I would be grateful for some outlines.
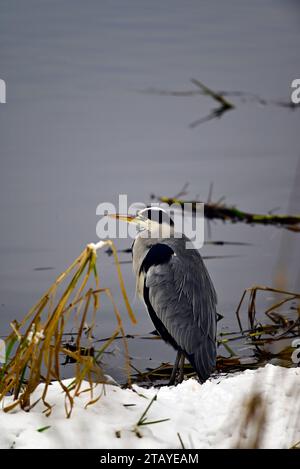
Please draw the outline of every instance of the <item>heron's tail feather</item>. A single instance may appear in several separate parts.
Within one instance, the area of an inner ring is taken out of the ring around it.
[[[199,347],[195,353],[187,355],[187,357],[193,367],[197,373],[199,377],[201,383],[205,382],[209,377],[215,368],[216,364],[216,343],[208,337],[207,340],[202,343]]]

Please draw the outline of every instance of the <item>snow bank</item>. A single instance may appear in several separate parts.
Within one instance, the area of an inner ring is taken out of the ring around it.
[[[49,418],[43,415],[44,406],[40,403],[28,413],[19,409],[7,414],[0,410],[0,448],[181,448],[178,432],[186,448],[225,448],[234,447],[239,437],[241,423],[246,407],[245,401],[253,391],[259,391],[266,402],[267,419],[264,425],[264,436],[260,446],[268,448],[287,448],[300,440],[299,415],[299,402],[295,397],[299,394],[300,368],[287,369],[268,365],[255,371],[249,370],[226,378],[212,379],[201,386],[195,379],[190,379],[175,387],[168,387],[145,389],[134,385],[134,390],[125,390],[113,385],[105,385],[105,393],[97,403],[85,409],[88,394],[84,393],[76,400],[71,419],[65,419],[64,397],[58,384],[54,383],[49,389],[48,401],[55,405]],[[135,431],[137,423],[155,393],[157,397],[146,416],[148,422],[163,419],[170,419],[164,422],[141,426]],[[39,385],[35,393],[35,398],[41,395],[43,385]],[[243,443],[247,443],[248,434],[244,431]],[[102,385],[98,385],[95,394],[101,392]],[[42,431],[37,431],[45,427],[51,427]],[[11,400],[7,397],[6,404]]]

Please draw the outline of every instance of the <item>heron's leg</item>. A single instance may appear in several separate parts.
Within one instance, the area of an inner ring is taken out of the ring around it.
[[[183,353],[181,355],[179,366],[179,374],[178,383],[182,383],[182,382],[184,378],[184,369],[185,357]]]
[[[181,359],[182,352],[179,350],[178,350],[175,362],[168,385],[173,385],[175,382],[176,375],[178,368],[180,359]]]

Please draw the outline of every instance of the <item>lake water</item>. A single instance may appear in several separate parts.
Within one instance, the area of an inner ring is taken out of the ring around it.
[[[215,90],[240,91],[257,94],[266,99],[290,101],[292,79],[299,78],[300,8],[298,2],[278,0],[228,1],[170,0],[145,2],[139,0],[79,1],[2,0],[0,17],[0,77],[7,83],[7,103],[0,106],[1,157],[0,190],[1,229],[0,240],[0,335],[6,335],[11,319],[19,319],[89,242],[96,240],[96,205],[105,201],[116,203],[120,193],[128,194],[129,202],[149,202],[151,193],[172,196],[178,192],[186,181],[190,183],[188,198],[200,193],[201,200],[207,198],[210,182],[214,184],[214,200],[226,195],[227,204],[236,204],[240,209],[263,213],[279,206],[281,212],[299,212],[300,191],[292,193],[299,156],[299,111],[230,97],[236,108],[222,116],[191,129],[190,123],[208,114],[217,105],[211,98],[200,96],[172,96],[141,92],[150,89],[173,91],[197,90],[189,79],[196,78]],[[251,246],[207,246],[202,251],[202,255],[231,257],[206,261],[219,297],[219,311],[224,317],[219,328],[237,329],[234,312],[243,290],[254,284],[272,285],[280,263],[286,265],[286,288],[299,289],[299,234],[268,227],[223,224],[219,222],[211,225],[211,239],[251,243]],[[174,359],[174,352],[161,342],[132,341],[130,347],[141,368],[147,365]],[[149,333],[153,327],[143,307],[134,297],[134,282],[130,263],[122,266],[128,293],[139,322],[135,328],[125,321],[127,333]],[[102,253],[98,261],[103,283],[111,288],[125,317],[112,259]],[[109,303],[104,301],[96,330],[100,337],[108,336],[112,328],[112,312]],[[132,241],[116,241],[118,248],[128,247]],[[120,371],[117,358],[112,373],[117,376]],[[53,270],[34,270],[48,267]]]

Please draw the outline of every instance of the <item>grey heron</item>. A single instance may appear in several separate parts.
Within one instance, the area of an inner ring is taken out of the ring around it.
[[[201,384],[211,375],[216,363],[216,332],[217,314],[216,310],[217,296],[212,282],[198,250],[194,249],[186,249],[186,242],[190,240],[183,234],[175,232],[174,223],[165,210],[157,207],[150,207],[142,210],[135,216],[115,215],[120,220],[137,224],[139,230],[132,247],[133,270],[136,277],[136,287],[137,293],[144,302],[155,327],[162,339],[173,347],[178,352],[169,384],[174,384],[179,366],[180,368],[179,383],[183,380],[184,359],[187,358],[198,375]]]

